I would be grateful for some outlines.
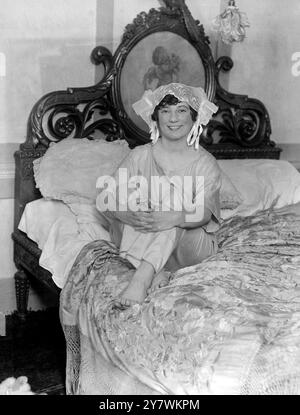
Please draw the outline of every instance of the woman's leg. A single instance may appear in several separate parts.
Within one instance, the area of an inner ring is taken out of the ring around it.
[[[119,305],[127,307],[134,304],[143,302],[147,295],[147,291],[151,284],[155,272],[153,266],[149,263],[145,261],[141,260],[142,261],[136,261],[134,265],[139,264],[136,269],[131,281],[125,289],[121,294],[119,301]],[[125,225],[118,220],[104,217],[109,223],[108,229],[110,233],[111,240],[115,244],[117,248],[121,248],[122,239]]]
[[[202,228],[196,228],[194,229],[185,229],[181,234],[178,240],[176,247],[166,265],[166,269],[171,271],[175,271],[183,267],[195,265],[201,262],[205,259],[217,253],[218,247],[216,236],[213,234],[208,233]]]
[[[152,264],[142,260],[140,264],[133,275],[130,282],[123,292],[121,293],[119,301],[120,305],[127,307],[133,305],[137,303],[143,303],[143,302],[147,296],[147,292],[152,282],[155,272]]]
[[[130,282],[121,295],[120,304],[126,306],[136,303],[141,303],[146,297],[148,293],[168,283],[168,276],[164,273],[163,268],[168,260],[176,245],[178,239],[177,235],[178,231],[174,228],[167,231],[160,232],[142,233],[134,230],[126,224],[123,229],[122,240],[120,246],[120,255],[128,260],[135,266],[136,270]],[[115,237],[111,232],[112,240],[114,241],[118,232],[115,232]]]

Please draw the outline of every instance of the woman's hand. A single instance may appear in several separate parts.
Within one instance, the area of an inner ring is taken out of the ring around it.
[[[175,227],[179,227],[185,229],[197,228],[206,224],[211,220],[212,214],[208,208],[204,208],[204,211],[201,217],[198,218],[200,220],[186,221],[187,217],[187,212],[183,211],[157,211],[137,212],[137,214],[145,213],[140,222],[136,227],[134,228],[142,232],[155,232],[164,231]]]
[[[159,211],[149,211],[145,212],[137,212],[137,214],[141,215],[139,225],[135,226],[135,229],[141,232],[158,232],[170,229],[180,225],[183,221],[183,216],[182,212],[174,211],[169,211],[165,212]]]
[[[157,232],[167,230],[179,225],[182,223],[182,212],[174,211],[160,212],[162,211],[139,211],[135,212],[127,210],[129,211],[121,211],[113,212],[113,216],[120,221],[125,224],[131,225],[134,229],[144,233],[151,232]]]
[[[188,229],[191,228],[196,228],[204,225],[210,221],[212,215],[211,211],[205,207],[202,219],[198,221],[186,222],[186,213],[183,211],[155,211],[151,210],[145,211],[124,211],[110,212],[115,218],[141,232],[157,232],[179,227]]]
[[[151,224],[153,221],[150,216],[148,210],[147,212],[141,211],[133,212],[135,211],[126,210],[128,211],[119,211],[113,212],[114,217],[119,220],[123,223],[132,226],[134,229],[139,230],[143,232],[149,232],[151,228]]]

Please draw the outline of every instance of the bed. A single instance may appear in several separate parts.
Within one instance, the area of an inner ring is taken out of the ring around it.
[[[215,62],[202,25],[194,19],[183,1],[166,1],[165,7],[140,13],[125,29],[121,43],[113,56],[106,48],[96,46],[91,55],[92,63],[103,66],[104,76],[95,86],[52,92],[41,98],[32,109],[28,122],[27,139],[16,153],[14,259],[18,270],[15,276],[18,313],[21,319],[26,318],[29,283],[36,281],[57,294],[67,350],[66,389],[68,394],[202,395],[213,394],[300,394],[300,302],[299,289],[300,267],[299,245],[300,213],[300,175],[292,165],[279,159],[281,151],[271,139],[271,125],[268,113],[263,103],[256,99],[230,93],[221,86],[219,76],[221,71],[229,71],[234,63],[229,57],[221,57]],[[119,256],[95,210],[95,183],[98,176],[111,173],[122,159],[133,147],[147,143],[149,138],[146,128],[132,115],[131,105],[151,68],[151,53],[158,46],[168,50],[177,63],[177,76],[188,76],[185,82],[200,82],[219,109],[202,134],[201,144],[216,157],[223,172],[221,194],[222,224],[218,234],[219,251],[216,255],[194,266],[182,269],[172,274],[169,285],[149,295],[144,304],[117,311],[113,307],[113,300],[127,284],[134,270],[130,264]],[[139,63],[148,61],[142,69]],[[130,76],[139,70],[140,76]]]

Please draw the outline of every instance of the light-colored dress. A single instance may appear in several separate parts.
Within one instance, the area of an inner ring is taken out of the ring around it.
[[[126,169],[127,175],[127,180],[136,176],[147,179],[136,186],[134,193],[129,190],[127,195],[129,199],[133,195],[139,201],[141,210],[149,208],[166,211],[174,209],[180,210],[191,202],[201,211],[204,205],[212,212],[212,218],[208,223],[200,228],[186,229],[175,227],[165,231],[143,233],[126,224],[122,224],[115,219],[111,224],[111,233],[112,239],[119,247],[121,256],[127,259],[137,268],[143,260],[152,264],[156,273],[164,268],[172,253],[178,262],[177,266],[171,265],[171,269],[199,262],[205,257],[215,253],[217,246],[213,233],[219,228],[220,208],[219,204],[220,174],[218,165],[214,157],[201,147],[198,149],[199,157],[182,168],[169,171],[157,163],[153,154],[153,144],[146,144],[133,149],[118,168],[115,174],[115,179],[117,183],[116,191],[125,184],[119,181],[119,169]],[[187,192],[185,187],[181,186],[184,177],[191,177],[192,187],[192,192]],[[153,178],[159,178],[164,185],[169,186],[170,192],[161,191],[157,183]],[[184,256],[180,250],[180,246],[184,248]],[[122,204],[127,201],[118,199]],[[187,242],[191,248],[187,251]],[[204,181],[195,179],[203,177]],[[201,213],[198,220],[203,218]]]

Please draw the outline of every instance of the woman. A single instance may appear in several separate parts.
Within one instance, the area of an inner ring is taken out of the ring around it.
[[[148,292],[167,283],[167,278],[164,269],[175,270],[182,267],[196,264],[217,251],[217,244],[213,232],[218,228],[219,216],[219,202],[220,174],[218,166],[213,156],[199,146],[199,140],[202,130],[202,125],[206,125],[217,107],[207,99],[205,92],[200,88],[191,87],[176,83],[160,86],[154,91],[146,91],[141,100],[133,105],[135,111],[149,125],[152,143],[135,148],[121,164],[115,175],[117,186],[104,189],[97,198],[97,208],[104,213],[103,200],[108,195],[112,195],[117,207],[104,214],[110,220],[110,229],[112,240],[120,249],[120,255],[128,260],[135,266],[136,270],[130,283],[120,297],[120,305],[125,306],[143,302]],[[164,190],[160,192],[162,186]]]

